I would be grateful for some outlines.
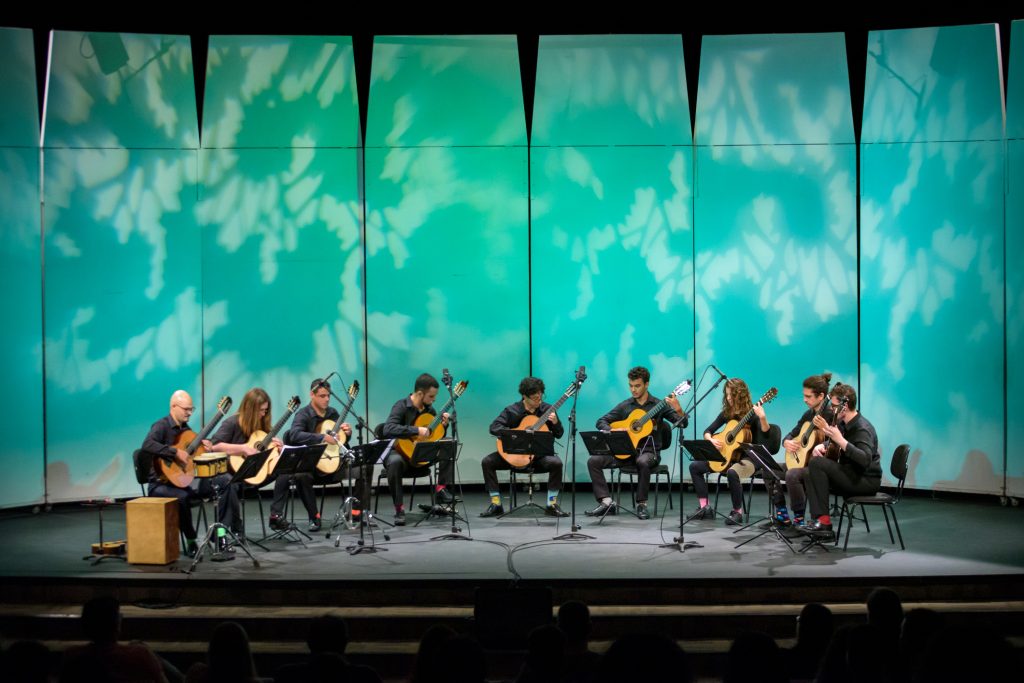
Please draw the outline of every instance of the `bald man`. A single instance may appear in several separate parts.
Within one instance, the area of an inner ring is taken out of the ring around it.
[[[219,520],[237,534],[242,532],[239,502],[236,487],[228,485],[232,476],[224,474],[209,478],[195,478],[188,487],[182,488],[163,480],[158,476],[155,465],[155,458],[161,458],[178,461],[184,465],[188,458],[187,452],[173,446],[183,432],[191,429],[187,421],[194,411],[193,401],[189,394],[181,389],[171,395],[169,415],[153,423],[140,449],[152,455],[154,464],[149,473],[148,496],[177,498],[179,506],[179,525],[186,539],[186,554],[194,556],[196,549],[196,533],[192,518],[190,501],[194,498],[212,496],[214,486],[218,487],[221,494],[218,511]],[[221,538],[219,550],[229,550],[225,539]],[[212,448],[211,441],[204,440],[202,445],[208,449]]]

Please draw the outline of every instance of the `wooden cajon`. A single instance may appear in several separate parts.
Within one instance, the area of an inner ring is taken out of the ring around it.
[[[178,538],[179,530],[177,498],[142,497],[126,502],[127,534],[127,559],[130,564],[153,564],[164,565],[175,561],[179,558],[180,547]]]

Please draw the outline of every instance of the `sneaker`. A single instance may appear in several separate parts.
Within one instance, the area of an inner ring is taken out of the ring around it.
[[[436,492],[435,497],[436,502],[441,505],[450,505],[455,502],[455,498],[447,488],[445,488]]]
[[[795,515],[792,520],[792,524],[794,528],[800,529],[805,527],[805,519],[803,515]]]
[[[286,519],[280,516],[272,515],[269,520],[269,524],[270,528],[276,531],[282,531],[288,529],[289,525]]]
[[[394,517],[393,524],[396,526],[404,526],[406,523],[406,518],[404,509],[396,512]]]
[[[557,503],[552,503],[545,508],[545,515],[552,517],[568,517],[570,514],[561,509]]]
[[[725,525],[732,525],[739,526],[743,524],[744,520],[743,513],[739,511],[734,510],[730,512],[725,521]]]
[[[321,530],[321,519],[318,517],[309,520],[308,531],[311,532],[317,532]]]
[[[699,507],[688,519],[697,520],[712,519],[714,515],[713,510],[707,505]]]
[[[777,525],[785,527],[791,525],[792,521],[789,516],[787,512],[783,512],[777,511],[775,515],[774,519]]]
[[[646,503],[638,503],[636,508],[636,512],[637,516],[640,520],[649,520],[650,516],[647,505]]]

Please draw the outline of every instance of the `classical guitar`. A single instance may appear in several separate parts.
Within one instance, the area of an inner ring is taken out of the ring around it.
[[[824,456],[832,460],[838,461],[841,454],[839,447],[833,442],[831,438],[826,438],[823,445]],[[840,404],[837,406],[833,406],[834,411],[833,415],[833,419],[829,426],[835,427],[846,411],[848,402],[846,398],[840,398]]]
[[[333,436],[338,442],[334,444],[328,444],[317,464],[317,470],[324,475],[330,475],[337,471],[340,465],[340,447],[346,443],[348,436],[340,428],[350,410],[360,390],[359,380],[354,380],[347,390],[348,398],[341,411],[337,420],[324,420],[320,426],[318,433]]]
[[[639,408],[635,409],[623,420],[610,423],[610,429],[615,430],[626,430],[635,449],[640,441],[653,433],[654,424],[653,420],[666,406],[668,398],[682,395],[691,389],[690,381],[684,381],[678,384],[669,396],[662,399],[646,412]],[[630,458],[631,454],[616,454],[615,458],[624,459]]]
[[[574,380],[555,404],[551,405],[547,411],[541,415],[525,415],[514,429],[532,432],[541,431],[549,431],[548,421],[564,403],[569,398],[575,394],[579,386],[579,382]],[[523,468],[528,466],[534,456],[525,454],[509,454],[504,452],[500,438],[497,442],[497,450],[501,457],[514,468]]]
[[[452,395],[441,410],[434,416],[424,413],[417,417],[412,426],[419,427],[426,427],[429,433],[426,437],[414,437],[396,440],[396,448],[406,459],[410,460],[416,443],[422,441],[438,441],[444,434],[445,429],[442,423],[442,415],[447,412],[464,392],[468,385],[468,380],[462,380],[456,384],[452,391]],[[411,463],[415,466],[420,466],[416,463]]]
[[[821,431],[813,425],[813,418],[802,423],[800,430],[795,439],[799,445],[798,449],[794,452],[785,451],[785,459],[787,469],[802,468],[806,466],[811,453],[816,445],[821,442],[822,436]],[[830,404],[827,395],[813,416],[820,416]]]
[[[723,442],[723,446],[719,449],[721,454],[726,459],[722,462],[709,462],[712,471],[721,472],[727,469],[735,462],[739,460],[740,455],[737,451],[740,443],[749,442],[751,438],[751,430],[746,426],[755,414],[752,407],[740,420],[731,420],[727,423],[722,431],[713,436]],[[773,400],[777,395],[777,388],[771,387],[754,406],[761,406]]]
[[[255,449],[258,453],[271,448],[271,452],[261,469],[252,477],[245,479],[246,483],[255,486],[259,486],[265,483],[274,470],[280,457],[279,449],[272,444],[272,440],[301,404],[298,396],[293,396],[287,403],[286,410],[279,420],[274,424],[269,432],[257,430],[251,434],[246,445]],[[232,454],[229,459],[231,470],[236,472],[244,462],[245,456],[238,454]]]
[[[187,488],[195,478],[195,468],[194,457],[203,454],[206,450],[201,442],[207,438],[217,424],[228,412],[232,404],[232,399],[228,396],[224,396],[217,402],[217,409],[215,413],[198,434],[190,430],[183,431],[172,446],[177,449],[184,450],[188,455],[187,464],[183,465],[176,459],[157,458],[156,463],[158,474],[163,479],[180,488]]]

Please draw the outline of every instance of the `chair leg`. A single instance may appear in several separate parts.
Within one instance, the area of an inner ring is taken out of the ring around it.
[[[848,509],[847,514],[851,521],[848,522],[843,548],[844,552],[847,550],[850,533],[852,529],[852,519],[855,514],[855,507]],[[862,505],[860,508],[866,519],[866,510],[865,512]],[[836,536],[836,544],[838,544],[838,533]],[[844,503],[844,509],[846,506],[845,501]]]
[[[899,539],[901,550],[905,550],[905,546],[903,541],[896,514],[894,506],[889,506],[891,511],[893,523],[896,529],[897,535]]]
[[[410,511],[414,509],[413,505],[414,501],[415,491],[416,482],[418,478],[413,476],[412,483],[410,489],[410,495],[409,504],[408,508]],[[431,490],[433,487],[431,484]]]
[[[263,537],[267,536],[265,517],[262,505],[262,499],[259,488],[254,488],[254,490],[258,504],[260,521],[261,521],[261,526],[263,533]]]
[[[838,542],[838,538],[841,536],[843,527],[844,521],[848,514],[848,507],[845,499],[840,509],[840,513],[838,522],[835,526],[836,545]],[[852,521],[847,521],[848,526],[852,526]]]
[[[893,534],[888,515],[887,507],[886,505],[882,505],[883,514],[886,524],[889,536],[890,536],[890,543],[895,544],[895,538]]]
[[[654,516],[657,517],[658,513],[658,507],[660,490],[661,480],[661,473],[657,471],[654,475],[655,479],[655,485],[654,508]]]

